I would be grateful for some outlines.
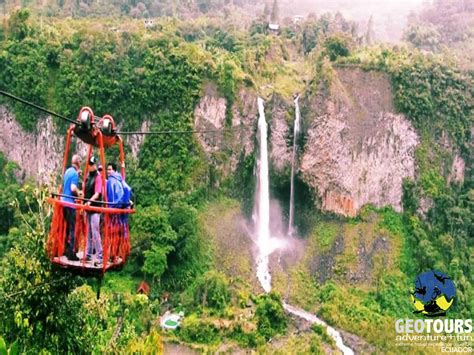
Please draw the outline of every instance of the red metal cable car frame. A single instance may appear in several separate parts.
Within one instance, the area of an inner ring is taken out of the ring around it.
[[[105,115],[96,124],[93,112],[89,107],[83,107],[79,112],[77,123],[68,128],[63,163],[62,176],[64,177],[67,165],[72,136],[74,135],[89,145],[82,178],[83,183],[82,190],[84,196],[87,174],[88,162],[93,152],[94,147],[99,148],[100,162],[104,169],[100,172],[103,183],[103,191],[102,195],[104,207],[87,206],[83,203],[88,201],[83,198],[75,198],[75,203],[61,201],[62,191],[62,183],[59,189],[59,193],[48,199],[53,206],[53,216],[47,244],[47,252],[52,262],[60,267],[83,275],[100,276],[109,270],[122,269],[130,252],[130,236],[127,216],[135,212],[130,206],[123,208],[118,208],[107,202],[105,163],[105,149],[117,144],[119,148],[120,171],[123,180],[125,180],[125,164],[123,142],[120,136],[116,135],[114,119],[109,115]],[[88,224],[86,218],[86,212],[97,212],[102,214],[103,220],[100,227],[100,231],[104,261],[100,264],[86,260],[86,254],[88,238]],[[64,255],[66,239],[66,222],[64,216],[64,207],[71,207],[76,209],[76,215],[74,255],[82,250],[82,256],[79,261],[70,260]]]

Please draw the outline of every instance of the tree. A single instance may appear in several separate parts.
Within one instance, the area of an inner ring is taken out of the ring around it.
[[[270,7],[268,2],[265,2],[264,10],[263,11],[263,15],[266,21],[268,21],[268,19],[270,15],[271,11],[270,13]]]
[[[229,283],[225,275],[216,271],[209,271],[197,279],[194,295],[196,304],[205,307],[210,307],[222,311],[230,303]]]
[[[152,206],[139,209],[133,219],[133,228],[132,233],[140,239],[134,243],[145,244],[149,245],[148,249],[144,253],[144,260],[142,270],[150,275],[157,281],[165,271],[168,265],[167,260],[168,255],[175,247],[177,236],[170,226],[169,221],[168,213],[164,211],[157,206]]]
[[[23,40],[28,34],[30,30],[29,25],[28,27],[27,21],[30,17],[30,13],[28,9],[21,9],[12,13],[8,21],[8,25],[10,37],[17,40]]]
[[[375,36],[373,20],[373,16],[371,15],[368,22],[367,27],[367,31],[365,37],[365,43],[368,45],[373,45],[375,40]]]
[[[276,0],[274,0],[272,8],[271,16],[270,21],[272,23],[278,23],[279,19],[279,10],[278,1]]]
[[[77,284],[77,279],[54,269],[45,252],[45,231],[50,209],[45,205],[46,193],[42,193],[37,190],[33,204],[39,204],[40,208],[37,212],[21,215],[23,222],[19,228],[22,232],[21,241],[2,258],[0,282],[0,335],[9,343],[17,341],[21,351],[29,351],[37,353],[47,350],[54,353],[59,352],[68,352],[75,353],[80,352],[86,347],[93,348],[97,333],[93,334],[87,331],[84,323],[85,319],[78,313],[82,308],[82,302],[76,303],[70,300],[69,293]]]
[[[348,39],[339,35],[335,35],[328,38],[324,43],[325,50],[331,61],[335,61],[339,57],[347,57],[350,53]]]
[[[440,45],[441,37],[435,26],[428,24],[424,25],[420,24],[421,25],[412,25],[407,28],[404,34],[404,39],[409,42],[413,44],[417,48],[427,50],[434,51],[438,50]]]
[[[257,306],[255,315],[257,319],[258,331],[267,340],[273,337],[274,335],[283,333],[286,329],[287,325],[287,320],[281,301],[281,297],[273,291],[268,294],[265,294],[261,296],[256,300]]]
[[[303,25],[301,40],[302,45],[304,54],[308,54],[313,48],[315,48],[319,40],[320,34],[320,28],[317,22],[307,20]]]
[[[177,236],[177,240],[174,250],[169,253],[168,260],[168,269],[164,277],[164,282],[171,287],[175,289],[184,289],[198,276],[206,270],[209,260],[206,254],[206,242],[200,239],[200,234],[198,228],[197,210],[183,201],[178,201],[171,206],[170,211],[170,223]]]
[[[213,10],[221,8],[223,5],[223,0],[197,0],[197,4],[200,11],[204,13],[206,13]]]
[[[3,186],[0,190],[0,235],[7,234],[10,228],[14,223],[14,217],[15,209],[14,202],[16,198],[19,198],[21,193],[19,185],[15,182],[15,173],[18,169],[17,164],[7,161],[3,154],[0,151],[0,184]],[[1,253],[1,247],[0,249],[0,255]]]

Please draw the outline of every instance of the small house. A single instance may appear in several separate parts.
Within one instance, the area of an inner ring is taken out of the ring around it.
[[[139,286],[137,290],[137,294],[144,294],[148,296],[150,291],[150,286],[144,281],[142,281]]]
[[[154,27],[154,23],[153,20],[149,19],[145,19],[144,22],[145,29],[153,28]]]
[[[304,20],[304,16],[300,15],[295,15],[293,18],[293,23],[296,24],[302,22]]]
[[[277,24],[269,23],[268,27],[270,31],[271,32],[275,33],[279,33],[279,24]]]

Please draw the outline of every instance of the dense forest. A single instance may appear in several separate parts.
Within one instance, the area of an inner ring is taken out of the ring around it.
[[[242,88],[269,97],[277,95],[290,101],[295,92],[327,96],[338,68],[353,68],[384,73],[389,76],[396,110],[410,120],[421,139],[415,153],[416,178],[403,183],[403,212],[366,205],[353,219],[322,211],[312,200],[304,201],[297,222],[306,227],[301,239],[308,243],[308,253],[330,249],[339,231],[362,227],[370,235],[381,233],[398,245],[389,268],[376,261],[372,280],[360,287],[345,281],[344,270],[351,267],[351,257],[342,260],[332,278],[322,281],[302,263],[288,272],[294,275],[290,299],[301,307],[315,312],[333,326],[356,335],[372,346],[375,353],[399,351],[389,339],[395,319],[413,316],[408,294],[415,276],[426,269],[443,270],[455,280],[457,295],[455,308],[448,313],[449,318],[471,318],[474,311],[472,256],[474,249],[474,182],[472,174],[472,144],[474,71],[466,65],[474,52],[472,25],[474,7],[468,1],[436,2],[412,17],[405,33],[406,45],[375,44],[370,27],[361,33],[355,23],[338,14],[313,15],[300,22],[281,25],[278,35],[268,30],[268,19],[279,10],[268,5],[261,17],[253,18],[240,27],[222,17],[228,8],[245,8],[251,2],[210,0],[184,1],[21,1],[22,8],[15,9],[16,2],[3,0],[4,18],[0,31],[0,89],[72,118],[82,106],[91,106],[98,115],[109,113],[127,130],[137,130],[145,119],[151,123],[150,130],[194,130],[194,110],[203,94],[203,87],[212,81],[227,103],[226,128],[230,127],[233,114],[231,108]],[[19,166],[0,153],[0,351],[43,353],[122,352],[162,352],[166,343],[179,343],[205,352],[238,348],[269,352],[321,353],[336,348],[324,327],[315,325],[300,335],[281,305],[286,290],[276,282],[273,292],[265,294],[247,277],[252,269],[241,257],[246,252],[235,250],[235,265],[227,265],[216,240],[233,231],[216,227],[219,223],[230,226],[234,214],[250,215],[253,197],[255,153],[239,159],[236,171],[228,174],[215,165],[230,160],[231,148],[207,156],[195,135],[152,135],[146,138],[136,160],[129,158],[127,181],[134,190],[136,212],[131,218],[132,253],[122,271],[106,275],[98,300],[95,280],[73,276],[53,268],[44,250],[53,211],[45,201],[52,191],[29,180],[18,179]],[[37,122],[46,118],[33,109],[1,97],[0,104],[8,108],[25,131],[35,132]],[[159,317],[168,309],[186,314],[181,327],[173,333],[160,330]],[[448,176],[456,154],[466,162],[463,182],[455,182]],[[145,279],[150,286],[149,295],[136,294],[137,286]],[[287,187],[288,176],[278,176],[274,188]],[[57,130],[66,130],[65,122],[54,119]],[[142,19],[154,17],[153,26],[145,27]],[[283,339],[277,351],[271,346],[274,339]],[[232,143],[235,133],[229,132],[224,139]],[[117,158],[117,151],[109,151],[108,158]]]

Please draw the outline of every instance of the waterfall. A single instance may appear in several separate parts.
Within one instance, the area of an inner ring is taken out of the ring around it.
[[[257,266],[257,277],[266,293],[271,290],[271,277],[269,271],[269,256],[271,252],[269,224],[270,214],[269,180],[268,165],[267,129],[264,110],[263,100],[258,98],[259,119],[258,122],[258,133],[257,137],[259,144],[259,154],[257,160],[257,179],[256,202],[256,211],[257,217],[256,221],[258,253]]]
[[[289,236],[293,235],[294,231],[294,182],[295,168],[297,149],[297,139],[300,129],[300,113],[298,101],[299,99],[299,95],[294,99],[295,107],[294,134],[293,147],[291,165],[290,200],[289,217],[289,221],[288,234]]]
[[[258,104],[259,114],[257,138],[259,146],[259,153],[257,157],[257,170],[256,193],[254,211],[255,230],[257,234],[256,242],[258,247],[257,266],[257,277],[264,291],[268,293],[271,289],[271,276],[269,270],[269,256],[275,249],[284,247],[285,243],[280,238],[270,238],[270,203],[269,180],[268,152],[267,133],[267,124],[265,118],[263,100],[258,97]],[[342,351],[344,355],[352,355],[353,351],[343,344],[342,338],[339,332],[325,323],[314,315],[296,307],[283,303],[283,306],[286,311],[306,320],[326,327],[328,333],[335,341],[338,348]],[[300,121],[300,115],[297,96],[295,100],[296,109],[295,128],[295,133],[293,149],[290,213],[290,232],[293,225],[293,214],[291,211],[294,207],[294,200],[293,186],[294,170],[296,151],[296,136],[299,131]]]

